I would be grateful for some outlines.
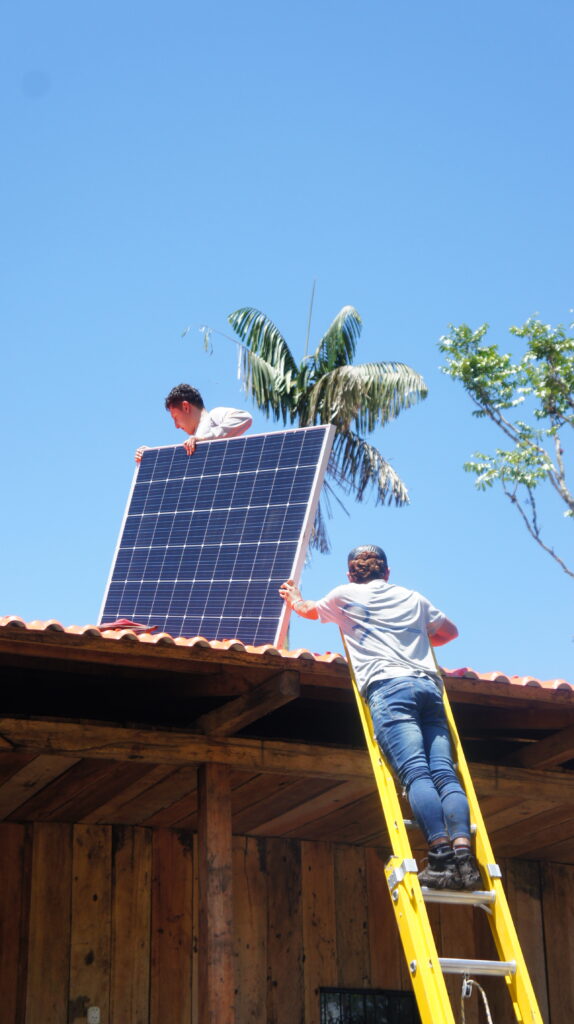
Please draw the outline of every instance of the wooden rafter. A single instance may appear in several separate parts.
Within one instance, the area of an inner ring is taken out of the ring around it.
[[[300,695],[300,686],[299,673],[292,671],[283,671],[273,676],[249,692],[198,718],[194,724],[200,731],[209,736],[231,736],[255,721],[288,703]]]
[[[571,725],[538,741],[528,744],[507,758],[507,763],[521,767],[545,769],[554,768],[574,758],[574,726]]]

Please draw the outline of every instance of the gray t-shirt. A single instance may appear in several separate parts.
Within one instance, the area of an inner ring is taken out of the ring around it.
[[[416,675],[430,676],[442,689],[442,680],[437,672],[429,638],[443,623],[446,617],[419,593],[378,579],[364,584],[350,583],[337,587],[316,603],[319,619],[323,622],[334,622],[340,627],[345,637],[358,685],[362,692],[373,681]]]

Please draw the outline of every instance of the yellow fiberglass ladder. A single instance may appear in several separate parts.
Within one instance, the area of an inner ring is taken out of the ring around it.
[[[469,801],[475,844],[475,853],[486,888],[476,892],[430,889],[419,885],[416,862],[413,857],[400,804],[392,774],[374,736],[370,712],[358,689],[347,650],[347,655],[353,686],[384,814],[393,852],[384,869],[422,1023],[423,1024],[456,1024],[444,978],[444,974],[457,974],[467,980],[462,993],[469,996],[476,975],[500,976],[505,981],[512,1003],[516,1021],[526,1024],[543,1024],[501,881],[501,872],[495,861],[448,699],[444,692],[444,703],[460,779]],[[479,960],[438,957],[425,903],[437,903],[482,906],[486,911],[500,960]]]

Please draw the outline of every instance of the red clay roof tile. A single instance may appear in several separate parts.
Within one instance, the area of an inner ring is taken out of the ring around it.
[[[100,636],[106,640],[119,640],[125,642],[172,646],[209,648],[224,651],[240,651],[261,656],[272,655],[295,660],[314,661],[330,664],[346,663],[344,656],[337,652],[314,653],[304,648],[292,650],[280,650],[269,644],[259,646],[245,645],[238,639],[210,641],[203,637],[173,637],[168,633],[153,634],[149,632],[137,632],[128,628],[104,629],[95,625],[73,626],[64,627],[58,620],[35,620],[29,623],[17,615],[0,617],[0,630],[13,627],[34,631],[52,631],[84,636]],[[542,688],[550,690],[574,690],[574,685],[563,679],[540,680],[530,676],[512,676],[499,672],[482,673],[468,667],[453,669],[442,669],[446,677],[473,679],[524,687]]]

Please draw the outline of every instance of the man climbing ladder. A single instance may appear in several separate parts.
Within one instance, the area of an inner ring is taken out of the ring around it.
[[[390,585],[386,554],[375,544],[352,549],[348,557],[348,584],[336,588],[318,602],[304,600],[292,579],[283,584],[279,594],[301,617],[339,624],[350,664],[353,686],[393,851],[385,870],[395,915],[423,1024],[454,1024],[455,1020],[444,979],[446,973],[462,975],[461,1015],[464,1022],[464,1001],[475,987],[481,993],[490,1019],[485,993],[472,976],[493,975],[505,980],[516,1021],[522,1024],[543,1024],[540,1014],[478,803],[432,647],[446,643],[459,635],[455,625],[418,593]],[[500,959],[493,961],[438,957],[425,902],[471,905],[485,908]],[[406,788],[411,806],[429,846],[428,866],[417,873],[389,764]],[[471,818],[473,823],[476,857],[471,848]],[[454,767],[450,744],[454,747],[460,780]]]
[[[420,884],[433,888],[476,890],[481,884],[480,872],[472,853],[469,806],[453,765],[449,730],[442,699],[442,680],[436,669],[431,647],[445,644],[459,635],[455,625],[422,595],[388,582],[390,573],[385,552],[374,544],[353,548],[348,557],[348,584],[336,588],[319,601],[305,601],[291,579],[279,590],[284,600],[302,617],[337,623],[344,635],[361,695],[369,707],[377,741],[407,793],[409,803],[429,846],[428,864],[419,874]]]

